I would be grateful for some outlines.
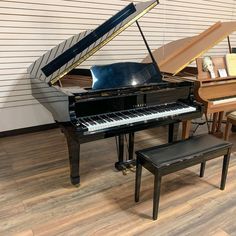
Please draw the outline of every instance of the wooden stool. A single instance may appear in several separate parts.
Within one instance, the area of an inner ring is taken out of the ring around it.
[[[229,163],[232,144],[226,141],[217,138],[212,135],[206,134],[202,135],[196,136],[189,139],[150,148],[142,150],[136,152],[137,158],[136,163],[137,167],[136,169],[135,192],[135,201],[138,202],[139,201],[139,197],[141,181],[142,166],[151,172],[154,176],[154,183],[153,206],[153,220],[156,220],[158,215],[159,200],[160,194],[161,180],[162,176],[172,173],[177,171],[197,164],[201,164],[200,177],[204,177],[205,165],[206,161],[224,155],[222,173],[220,189],[224,190],[225,186]]]
[[[236,125],[236,111],[232,112],[227,115],[227,119],[226,124],[224,138],[225,140],[229,140],[229,137],[230,131],[232,127],[232,125]]]

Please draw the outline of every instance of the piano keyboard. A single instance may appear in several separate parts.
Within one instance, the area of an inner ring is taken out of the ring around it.
[[[232,102],[236,102],[236,96],[232,96],[230,97],[222,98],[211,100],[214,106],[215,105],[222,104]]]
[[[192,112],[196,111],[196,108],[187,105],[182,103],[171,103],[167,104],[155,106],[139,108],[116,112],[102,114],[93,116],[89,116],[81,118],[80,117],[78,125],[82,125],[88,128],[88,133],[96,131],[110,128],[118,126],[125,125],[133,124],[139,122],[146,122],[150,120],[157,119],[170,116],[173,116],[185,113]]]

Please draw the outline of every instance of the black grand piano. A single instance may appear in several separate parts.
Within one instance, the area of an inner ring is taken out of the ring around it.
[[[46,53],[37,60],[28,68],[28,72],[31,76],[34,89],[33,96],[51,112],[56,122],[59,123],[67,140],[69,155],[71,184],[80,184],[79,166],[80,158],[80,144],[96,140],[116,136],[119,144],[118,161],[114,164],[118,170],[123,170],[129,166],[133,159],[134,137],[134,132],[157,126],[169,125],[169,141],[173,141],[173,133],[174,125],[183,120],[189,120],[201,116],[202,112],[202,108],[200,104],[196,103],[193,96],[193,84],[190,82],[167,82],[163,80],[163,76],[160,71],[156,62],[146,64],[142,63],[128,62],[117,63],[109,65],[96,65],[91,68],[91,74],[93,79],[91,88],[76,87],[61,87],[57,85],[58,81],[66,75],[83,62],[130,25],[136,23],[147,47],[148,52],[152,56],[146,40],[140,27],[137,20],[147,12],[157,5],[157,1],[152,0],[135,5],[131,3],[93,31],[85,31],[66,40]],[[124,146],[124,137],[127,133],[129,137],[129,160],[124,160],[123,152]]]

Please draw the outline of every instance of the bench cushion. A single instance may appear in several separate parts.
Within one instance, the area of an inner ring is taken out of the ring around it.
[[[141,150],[136,152],[137,156],[141,156],[143,157],[157,167],[161,167],[169,165],[199,156],[216,151],[220,149],[228,148],[232,146],[231,143],[215,137],[215,136],[208,134],[203,134],[205,135],[200,135],[192,137],[186,140],[179,141],[174,143],[153,147],[147,149]]]

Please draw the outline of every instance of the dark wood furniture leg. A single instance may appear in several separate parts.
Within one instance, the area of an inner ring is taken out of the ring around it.
[[[230,149],[229,149],[227,154],[225,156],[224,154],[223,163],[222,171],[221,182],[220,189],[223,190],[225,189],[225,186],[227,177],[228,169],[230,158],[230,151],[231,153]]]
[[[153,220],[156,220],[158,217],[158,212],[160,196],[161,182],[161,175],[157,172],[159,171],[155,171],[154,181],[154,185],[153,202]]]
[[[141,183],[142,168],[142,164],[141,166],[139,159],[137,157],[136,164],[136,171],[135,186],[135,202],[138,202],[139,200],[140,191]]]
[[[206,161],[219,157],[224,156],[220,189],[224,190],[225,187],[228,169],[231,151],[232,143],[227,142],[213,136],[209,134],[205,134],[190,138],[186,140],[182,140],[177,142],[166,144],[160,146],[156,146],[138,151],[136,151],[137,159],[136,163],[137,167],[136,177],[135,182],[135,202],[139,201],[140,188],[141,182],[141,176],[142,166],[151,172],[154,176],[153,204],[153,220],[156,220],[158,217],[159,199],[160,201],[161,182],[162,176],[181,170],[194,165],[201,164],[200,177],[204,176]],[[180,151],[183,150],[183,156],[179,155]],[[186,149],[186,145],[188,145],[189,149]]]
[[[206,162],[202,162],[200,168],[200,175],[198,176],[203,177],[204,176],[205,170]]]
[[[80,164],[80,145],[78,141],[74,140],[68,136],[66,134],[67,139],[68,149],[69,154],[70,170],[70,175],[71,183],[74,185],[79,185],[80,183],[80,177],[79,173],[80,169],[79,170]]]

